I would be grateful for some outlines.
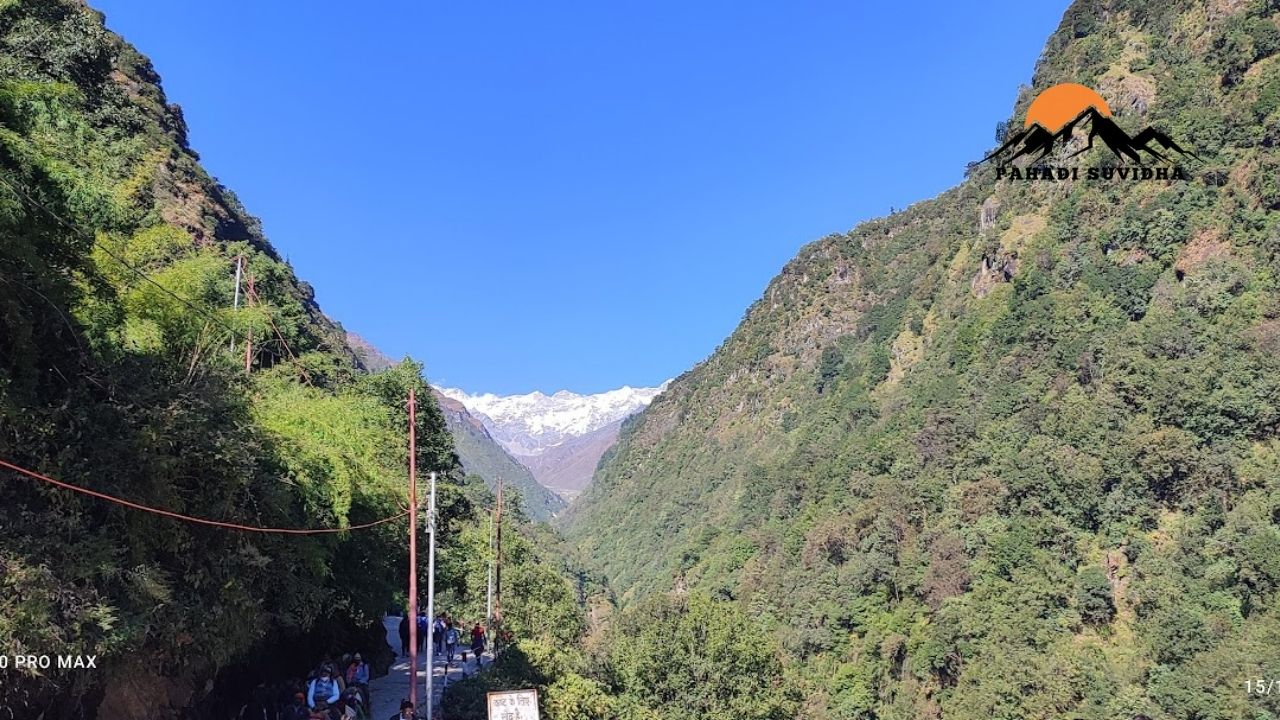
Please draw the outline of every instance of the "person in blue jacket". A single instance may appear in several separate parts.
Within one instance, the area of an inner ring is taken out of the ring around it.
[[[417,618],[417,631],[418,649],[420,653],[426,650],[428,639],[428,635],[430,628],[430,621],[426,614],[426,610],[419,610],[419,614]]]
[[[337,670],[332,665],[326,665],[319,676],[311,681],[308,688],[307,701],[308,707],[314,710],[320,700],[328,704],[335,704],[341,695],[341,684],[338,678]]]
[[[368,664],[364,662],[360,653],[356,653],[348,667],[346,675],[346,692],[349,697],[354,692],[361,709],[369,707],[369,685],[370,673]]]

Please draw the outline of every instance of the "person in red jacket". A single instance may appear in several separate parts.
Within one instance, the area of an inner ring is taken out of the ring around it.
[[[476,622],[471,630],[471,646],[472,652],[478,663],[482,663],[482,655],[485,649],[485,630],[480,623]]]

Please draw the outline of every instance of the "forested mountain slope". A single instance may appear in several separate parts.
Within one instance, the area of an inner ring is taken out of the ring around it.
[[[537,481],[530,470],[515,459],[491,436],[481,421],[473,416],[461,402],[445,396],[433,388],[432,393],[443,414],[453,439],[458,456],[464,470],[482,477],[490,488],[496,492],[499,483],[503,484],[507,493],[517,492],[521,497],[523,506],[530,518],[536,521],[546,521],[567,505],[557,494]]]
[[[1099,90],[1128,131],[1156,126],[1199,157],[1181,159],[1186,181],[999,182],[991,164],[977,166],[961,185],[932,200],[807,245],[781,272],[722,346],[631,420],[586,493],[568,510],[571,538],[625,601],[677,587],[734,599],[780,640],[805,680],[805,718],[1263,717],[1280,712],[1280,698],[1248,695],[1244,681],[1280,672],[1280,294],[1280,151],[1280,3],[1082,0],[1071,5],[1007,122],[1018,129],[1034,94],[1059,82],[1081,83]],[[1053,160],[1097,167],[1118,164],[1102,143],[1070,162],[1081,136]]]
[[[500,482],[520,494],[523,507],[532,520],[540,522],[548,520],[567,505],[558,494],[537,482],[530,470],[510,455],[489,433],[482,422],[471,414],[464,405],[432,388],[432,398],[441,410],[460,463],[464,472],[480,476],[489,488],[496,492]],[[361,367],[371,372],[380,372],[393,367],[397,364],[361,336],[348,332],[345,339]]]
[[[248,526],[292,529],[345,527],[401,515],[406,503],[406,391],[417,389],[418,468],[442,472],[438,584],[443,603],[473,613],[484,606],[487,490],[463,482],[445,423],[417,364],[409,360],[376,375],[363,374],[340,329],[319,312],[310,289],[275,252],[230,192],[208,176],[187,144],[182,114],[165,97],[149,61],[103,26],[102,16],[75,0],[0,1],[0,459],[67,483],[165,510]],[[299,676],[325,654],[365,647],[374,666],[388,663],[380,615],[403,598],[407,560],[404,519],[356,532],[314,536],[251,533],[184,522],[93,498],[3,468],[0,474],[0,656],[0,718],[224,718],[233,716],[254,684]],[[546,615],[555,601],[573,608],[569,582],[529,552],[507,572],[541,578],[538,596],[513,590],[503,598],[513,617]],[[15,669],[13,656],[95,656],[92,670]],[[232,310],[237,257],[244,268],[240,310]],[[507,513],[520,528],[518,502]]]

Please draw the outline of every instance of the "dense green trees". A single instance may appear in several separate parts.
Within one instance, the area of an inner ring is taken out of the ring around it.
[[[443,708],[450,717],[485,719],[484,692],[530,686],[538,689],[544,716],[552,720],[653,720],[688,717],[777,719],[795,717],[799,698],[795,679],[787,676],[776,637],[763,631],[735,604],[702,595],[657,595],[612,617],[603,635],[590,642],[585,651],[579,644],[580,627],[556,614],[557,606],[567,613],[573,600],[562,597],[553,603],[535,601],[538,622],[526,628],[520,642],[500,657],[492,670],[449,687]],[[562,587],[548,578],[548,586]]]
[[[0,457],[70,483],[180,513],[251,525],[290,528],[345,527],[401,513],[405,501],[407,390],[418,389],[418,467],[441,472],[441,549],[446,561],[481,523],[492,496],[460,475],[447,427],[415,362],[370,377],[359,372],[339,327],[326,318],[231,194],[203,173],[186,144],[181,114],[167,103],[146,60],[103,28],[101,18],[81,3],[57,0],[0,3]],[[407,561],[403,521],[353,533],[308,537],[252,534],[189,524],[75,494],[4,470],[0,487],[0,593],[0,647],[6,653],[97,655],[96,673],[0,671],[0,718],[52,716],[177,717],[184,707],[218,699],[207,695],[204,684],[222,667],[269,643],[289,644],[308,637],[321,650],[376,622],[402,592]],[[476,584],[459,561],[441,568],[441,585],[452,593],[475,593]],[[231,310],[236,257],[256,282],[256,293]],[[245,374],[245,337],[253,336],[249,374]],[[270,671],[296,675],[304,667],[277,667]]]
[[[985,718],[1270,717],[1275,698],[1246,695],[1245,679],[1275,675],[1280,665],[1257,645],[1277,623],[1277,442],[1280,414],[1280,217],[1274,212],[1276,87],[1280,72],[1276,6],[1258,1],[1206,10],[1197,3],[1079,2],[1069,10],[1007,125],[1018,126],[1034,92],[1058,82],[1084,82],[1101,90],[1124,127],[1154,125],[1195,149],[1185,182],[1008,183],[978,165],[963,184],[937,198],[807,246],[783,271],[725,344],[631,422],[592,487],[570,511],[569,536],[629,606],[679,583],[744,607],[757,631],[776,633],[804,696],[801,715],[817,718],[926,717]],[[1114,164],[1103,147],[1078,157],[1085,166]]]
[[[701,595],[667,597],[658,595],[619,615],[609,630],[604,661],[613,684],[625,694],[638,698],[664,717],[735,718],[781,718],[794,716],[794,700],[788,696],[775,640],[763,634],[738,606]]]
[[[1126,127],[1153,124],[1196,150],[1185,183],[999,183],[985,166],[944,196],[807,246],[713,357],[677,380],[625,433],[570,521],[576,553],[606,576],[622,607],[614,613],[595,576],[557,559],[556,537],[524,522],[517,502],[507,507],[503,611],[518,640],[492,671],[454,686],[445,700],[453,716],[480,718],[486,689],[537,686],[549,719],[698,717],[921,718],[1240,718],[1280,716],[1280,696],[1250,693],[1246,682],[1277,678],[1280,642],[1280,226],[1275,173],[1280,136],[1280,46],[1275,3],[1087,2],[1072,6],[1037,70],[1035,88],[1066,80],[1098,86]],[[406,389],[419,388],[419,467],[442,470],[441,602],[468,619],[482,616],[489,492],[457,471],[445,426],[413,362],[370,377],[358,372],[341,336],[230,194],[201,171],[149,65],[78,2],[0,2],[0,456],[82,486],[201,516],[287,527],[354,524],[398,512],[402,502]],[[99,653],[104,672],[90,684],[66,674],[10,675],[0,687],[0,707],[12,717],[69,711],[86,698],[120,708],[143,676],[186,702],[216,668],[266,638],[370,620],[397,594],[405,559],[398,526],[317,539],[238,535],[145,515],[15,477],[0,483],[0,636],[7,650]],[[230,311],[234,257],[243,256],[258,285],[253,304]],[[252,331],[256,344],[248,376],[229,341]],[[1114,163],[1097,147],[1082,162]],[[1019,97],[1014,127],[1033,94]]]
[[[1115,614],[1115,610],[1111,586],[1101,569],[1091,566],[1082,569],[1077,578],[1076,593],[1076,606],[1082,620],[1088,623],[1105,626],[1110,623]]]

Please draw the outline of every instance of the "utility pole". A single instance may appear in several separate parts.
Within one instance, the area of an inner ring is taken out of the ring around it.
[[[245,360],[245,373],[249,374],[251,370],[252,358],[252,343],[253,339],[252,328],[250,327],[246,337]],[[246,300],[246,305],[252,305],[252,300],[255,294],[254,279],[251,273],[247,277],[248,293]]]
[[[434,583],[436,532],[436,484],[437,476],[436,472],[430,472],[430,499],[428,515],[429,545],[428,594],[428,619],[434,630],[435,610],[434,604],[435,594]],[[434,674],[434,642],[432,648],[428,655],[428,667],[426,685],[427,720],[432,720],[434,711],[434,692],[433,688]]]
[[[503,502],[503,483],[500,478],[498,488],[495,527],[495,595],[494,610],[497,628],[502,628],[501,593],[501,548],[502,530],[501,525]],[[495,629],[495,639],[493,644],[496,653],[497,647],[497,639],[499,632]]]
[[[417,686],[417,563],[416,541],[417,523],[416,463],[416,433],[415,392],[411,387],[408,394],[409,482],[409,619],[409,636],[410,678],[409,701],[417,708],[416,690]],[[430,677],[430,663],[427,676]],[[430,704],[430,694],[427,702]]]
[[[243,254],[236,257],[235,290],[233,304],[233,310],[238,310],[240,301],[241,279],[242,274]],[[235,335],[233,334],[230,341],[230,351],[234,353],[235,347]]]
[[[487,594],[486,617],[485,627],[492,633],[493,611],[494,567],[494,522],[493,509],[489,516],[489,538],[487,578]]]

